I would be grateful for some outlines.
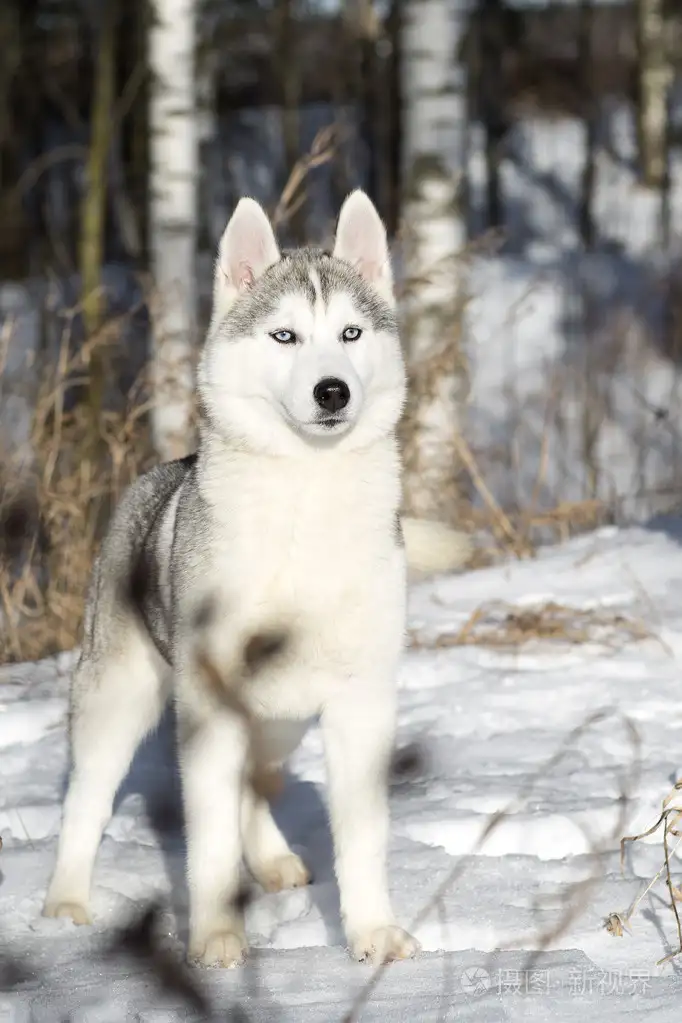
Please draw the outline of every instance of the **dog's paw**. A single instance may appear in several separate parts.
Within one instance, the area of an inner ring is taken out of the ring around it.
[[[231,968],[241,965],[248,950],[246,939],[242,930],[224,928],[212,931],[207,937],[193,941],[190,947],[189,954],[190,960],[198,965]]]
[[[302,859],[294,853],[290,853],[272,860],[257,869],[256,874],[257,879],[267,892],[278,892],[282,890],[307,886],[311,880],[311,876]]]
[[[373,964],[379,964],[413,957],[421,949],[418,941],[397,925],[386,925],[381,927],[374,928],[358,935],[351,942],[351,949],[355,958],[361,961],[367,961]]]
[[[54,900],[50,899],[45,904],[43,908],[42,915],[48,918],[69,918],[77,925],[88,925],[92,924],[92,919],[86,905],[78,901],[60,900]]]

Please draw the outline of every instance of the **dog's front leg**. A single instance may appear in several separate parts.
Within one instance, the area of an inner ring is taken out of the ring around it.
[[[378,693],[358,692],[358,701],[344,691],[324,708],[322,719],[327,764],[330,807],[342,917],[350,948],[356,958],[378,962],[410,957],[418,950],[418,943],[395,923],[388,892],[386,860],[389,822],[387,793],[388,771],[394,736],[394,695],[387,687]]]
[[[223,712],[198,721],[189,717],[180,704],[179,709],[181,770],[186,822],[188,882],[190,898],[190,958],[204,965],[233,966],[241,961],[247,949],[242,913],[238,903],[239,877],[241,859],[240,810],[246,752],[246,739],[242,723]]]

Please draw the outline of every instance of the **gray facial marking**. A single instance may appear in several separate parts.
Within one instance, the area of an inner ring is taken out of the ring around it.
[[[403,531],[400,514],[396,511],[394,523],[394,533],[396,546],[400,548],[404,548],[405,544]]]
[[[394,311],[349,263],[316,249],[305,248],[296,250],[284,250],[281,259],[267,270],[255,283],[251,289],[240,295],[219,327],[219,338],[226,340],[236,340],[253,334],[264,319],[272,313],[285,294],[299,294],[313,306],[317,296],[310,274],[313,270],[319,279],[323,302],[328,303],[332,295],[339,292],[347,292],[357,307],[369,321],[373,330],[397,334],[397,323]]]
[[[391,308],[350,264],[343,260],[327,256],[322,256],[317,267],[320,279],[323,299],[327,304],[334,293],[344,291],[350,294],[354,302],[369,320],[373,330],[397,333],[397,327],[395,313]]]

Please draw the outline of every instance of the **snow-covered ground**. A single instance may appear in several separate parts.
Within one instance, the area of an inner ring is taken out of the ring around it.
[[[625,910],[663,863],[660,836],[632,847],[624,877],[618,863],[618,797],[634,753],[622,716],[635,725],[641,741],[641,763],[623,831],[630,834],[653,821],[682,766],[682,523],[662,521],[648,528],[607,529],[540,552],[539,558],[421,583],[411,593],[410,627],[421,639],[405,656],[400,677],[400,746],[416,744],[423,753],[412,774],[393,780],[390,876],[397,912],[406,925],[431,905],[416,931],[424,947],[417,959],[388,967],[358,1018],[363,1020],[478,1021],[655,1018],[656,1023],[678,1021],[682,994],[682,960],[655,965],[677,946],[674,919],[662,881],[645,897],[632,921],[632,934],[614,938],[602,927],[605,916]],[[99,956],[116,924],[158,892],[166,899],[168,944],[180,954],[186,919],[181,822],[169,727],[147,743],[134,765],[104,839],[95,875],[93,929],[41,918],[40,909],[55,850],[66,761],[66,698],[70,656],[55,661],[5,668],[0,673],[0,1007],[0,1019],[110,1021],[190,1018],[190,1009],[155,989],[145,963]],[[256,971],[197,971],[221,1020],[239,996],[252,1021],[339,1022],[372,971],[350,961],[343,945],[324,804],[324,774],[320,735],[313,730],[294,759],[290,781],[277,809],[284,829],[312,866],[316,881],[308,889],[274,895],[258,892],[246,917]],[[537,644],[514,650],[480,645],[448,647],[433,641],[460,629],[476,608],[492,600],[530,607],[551,600],[577,609],[602,608],[645,624],[652,637],[635,643],[615,634],[581,645]],[[579,883],[594,874],[596,878],[575,916],[533,963],[528,957],[566,912],[566,897],[579,898]],[[600,707],[614,713],[585,733],[557,765],[547,766],[570,732]],[[18,990],[2,993],[2,956],[11,950],[28,971]],[[475,847],[490,814],[511,804],[511,811],[480,850]],[[429,900],[455,867],[461,873],[434,907]],[[608,850],[598,862],[589,853],[595,843]]]

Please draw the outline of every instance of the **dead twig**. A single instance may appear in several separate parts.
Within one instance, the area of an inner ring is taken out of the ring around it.
[[[682,844],[682,831],[678,830],[678,826],[682,821],[682,807],[669,805],[682,790],[682,780],[678,780],[662,803],[662,811],[652,826],[637,835],[625,836],[621,839],[621,871],[624,870],[625,849],[627,843],[633,843],[653,835],[663,823],[663,840],[664,864],[645,887],[625,913],[612,913],[605,922],[606,929],[615,936],[622,936],[624,928],[630,930],[630,922],[642,900],[664,874],[676,925],[678,946],[676,950],[659,960],[656,965],[661,965],[682,954],[682,922],[677,904],[680,900],[680,888],[674,885],[671,872],[671,856]],[[679,839],[671,853],[669,842],[671,836]]]
[[[488,507],[497,530],[511,544],[511,548],[518,557],[534,555],[533,550],[517,531],[508,517],[497,502],[479,470],[475,459],[468,444],[459,432],[455,435],[455,444],[460,458],[466,467],[479,493]]]
[[[310,171],[329,162],[333,157],[338,141],[339,128],[335,125],[329,125],[318,132],[313,141],[310,151],[298,160],[292,169],[288,179],[281,194],[272,216],[273,227],[279,227],[293,216],[303,203],[305,196],[299,194],[301,188]]]
[[[197,652],[197,665],[205,681],[208,690],[220,705],[231,712],[244,725],[248,748],[247,758],[250,765],[250,785],[255,795],[271,801],[281,792],[283,785],[281,771],[270,769],[267,757],[260,744],[260,729],[243,693],[243,688],[265,664],[283,653],[289,642],[289,638],[279,632],[263,632],[252,635],[244,644],[242,655],[230,671],[220,671],[204,647]]]

